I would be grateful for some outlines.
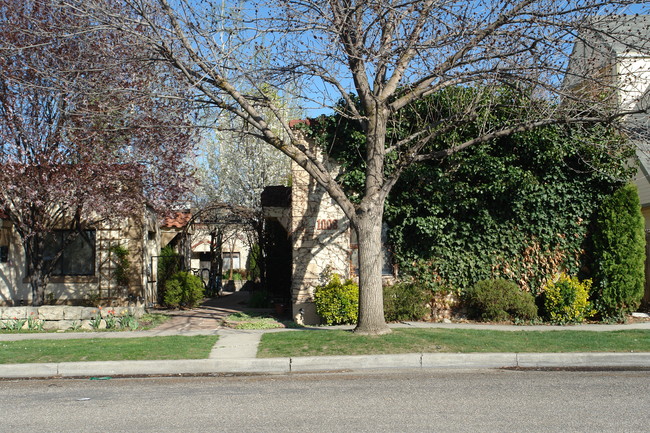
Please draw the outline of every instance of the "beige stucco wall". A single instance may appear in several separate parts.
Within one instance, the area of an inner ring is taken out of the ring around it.
[[[300,167],[294,162],[292,166],[292,195],[290,227],[293,249],[292,284],[293,318],[306,324],[320,323],[313,302],[313,291],[316,286],[325,282],[328,274],[337,273],[346,279],[350,272],[350,232],[349,223],[342,210],[322,188]],[[322,156],[325,165],[334,173],[337,169],[335,164],[325,158],[315,146],[311,146],[313,152]]]
[[[78,303],[91,297],[105,298],[107,303],[123,304],[138,298],[144,298],[148,277],[145,273],[148,249],[156,249],[145,244],[148,234],[144,220],[140,217],[119,222],[107,223],[100,227],[96,231],[95,276],[52,276],[46,290],[46,302],[51,301],[58,303]],[[9,232],[9,254],[7,263],[0,263],[0,305],[31,305],[31,289],[25,281],[25,256],[20,237],[7,221],[2,221],[3,229]],[[113,245],[121,245],[129,249],[130,271],[129,287],[118,287],[114,278],[115,263],[109,251]]]
[[[230,230],[226,230],[223,236],[222,253],[238,253],[240,260],[239,269],[245,269],[250,251],[249,241],[245,232],[241,229],[234,228]],[[209,230],[198,227],[191,236],[191,249],[194,256],[197,253],[205,253],[210,251],[210,246],[211,238]],[[209,268],[209,264],[201,262],[199,258],[193,257],[191,260],[191,269],[196,270],[205,268]]]

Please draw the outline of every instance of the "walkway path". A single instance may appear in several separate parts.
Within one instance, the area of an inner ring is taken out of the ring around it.
[[[242,311],[246,307],[250,293],[246,291],[241,291],[237,292],[225,292],[224,296],[216,298],[210,299],[199,307],[191,310],[163,310],[159,312],[172,316],[172,319],[159,326],[152,331],[156,332],[161,332],[172,331],[177,334],[200,330],[216,330],[221,327],[226,317],[234,313]]]

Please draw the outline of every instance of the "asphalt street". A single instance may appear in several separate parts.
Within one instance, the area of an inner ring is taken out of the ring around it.
[[[647,432],[650,427],[650,392],[650,371],[590,371],[437,370],[417,371],[400,371],[340,374],[294,374],[284,375],[154,378],[95,380],[66,379],[0,381],[0,411],[3,415],[0,430],[15,433],[40,431],[57,432],[109,431],[114,432],[287,432],[331,432],[344,431],[367,432],[501,432],[510,431],[561,432]]]

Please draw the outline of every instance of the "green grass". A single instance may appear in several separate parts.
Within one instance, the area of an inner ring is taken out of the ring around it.
[[[249,314],[240,312],[229,315],[225,320],[226,325],[235,329],[270,329],[283,328],[286,326],[274,318],[267,315],[259,314]]]
[[[217,336],[169,336],[166,337],[118,338],[47,340],[36,340],[8,341],[0,342],[0,364],[15,363],[36,363],[59,362],[94,361],[147,360],[198,359],[208,358],[211,350],[217,340]]]
[[[394,329],[392,333],[384,336],[366,336],[356,335],[349,331],[335,330],[310,330],[263,334],[257,357],[279,357],[416,353],[429,353],[444,352],[448,353],[501,352],[643,352],[650,351],[650,331],[636,330],[597,332],[585,331],[498,331],[476,330],[414,329]]]
[[[152,329],[166,322],[171,319],[171,316],[163,314],[155,313],[146,313],[142,317],[138,319],[138,330],[145,330]]]

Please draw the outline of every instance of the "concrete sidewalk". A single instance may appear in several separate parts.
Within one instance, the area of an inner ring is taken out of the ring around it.
[[[467,369],[520,368],[650,368],[650,353],[477,353],[463,354],[441,353],[419,353],[388,355],[339,356],[278,358],[255,358],[257,347],[262,335],[267,332],[291,332],[295,330],[237,330],[222,328],[215,331],[185,331],[176,335],[202,335],[215,333],[220,336],[208,359],[195,360],[149,361],[113,361],[30,364],[0,364],[0,378],[24,378],[118,376],[177,375],[239,374],[276,374],[281,373],[350,371],[367,369],[438,369],[463,368]],[[154,330],[138,332],[43,334],[0,334],[0,341],[40,338],[44,339],[87,338],[127,338],[139,336],[149,336],[172,335],[168,330],[163,333]],[[409,324],[393,325],[397,327],[431,327],[461,329],[486,329],[531,331],[540,329],[533,327],[506,327],[489,325],[435,324]],[[625,325],[588,325],[565,327],[560,329],[611,331],[622,329],[650,329],[650,323]],[[544,326],[543,329],[556,329]]]
[[[296,332],[291,329],[259,330],[236,330],[222,327],[222,315],[234,310],[222,307],[202,308],[197,311],[189,312],[175,322],[183,324],[175,328],[168,325],[148,331],[87,333],[0,334],[0,342],[34,339],[118,338],[151,337],[171,335],[218,335],[219,339],[212,350],[208,359],[192,360],[109,361],[32,364],[0,364],[0,378],[20,378],[118,376],[237,374],[263,374],[328,371],[347,371],[365,369],[416,369],[485,368],[650,368],[650,352],[636,353],[474,353],[464,354],[442,353],[419,353],[388,355],[339,356],[278,358],[256,358],[258,344],[263,334],[269,332]],[[509,331],[609,331],[638,329],[650,331],[650,322],[641,322],[622,325],[527,326],[445,323],[408,322],[390,325],[395,328],[420,328],[475,329]],[[351,329],[351,326],[326,327],[326,329]],[[325,329],[323,326],[305,329]]]

